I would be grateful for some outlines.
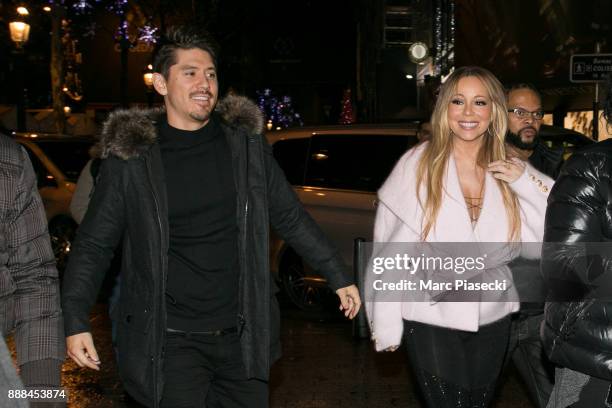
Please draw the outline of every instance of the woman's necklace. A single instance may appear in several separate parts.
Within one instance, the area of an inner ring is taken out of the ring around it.
[[[482,180],[479,195],[475,197],[464,196],[464,198],[468,211],[472,225],[474,225],[478,220],[482,209],[483,197],[484,183],[484,179]]]

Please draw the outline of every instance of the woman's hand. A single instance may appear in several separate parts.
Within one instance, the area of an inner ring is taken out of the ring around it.
[[[496,178],[504,181],[510,184],[517,180],[522,175],[525,170],[526,166],[525,162],[515,157],[513,158],[491,162],[488,166],[487,170]]]

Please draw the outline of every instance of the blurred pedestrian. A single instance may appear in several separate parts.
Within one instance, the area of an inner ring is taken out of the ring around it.
[[[378,193],[379,202],[375,222],[374,241],[382,245],[391,241],[434,244],[465,242],[465,250],[490,242],[504,243],[499,251],[488,255],[487,269],[480,273],[512,281],[507,264],[518,252],[505,242],[541,242],[548,187],[553,181],[518,158],[507,159],[504,142],[507,125],[507,111],[504,91],[498,80],[487,70],[477,67],[460,67],[452,73],[442,87],[431,119],[432,133],[431,139],[409,150],[399,161]],[[425,301],[403,301],[383,300],[383,292],[375,292],[372,299],[365,298],[376,351],[395,351],[403,340],[418,383],[429,408],[486,407],[491,403],[508,345],[511,314],[520,308],[515,295],[511,289],[488,294],[488,301],[446,301],[443,297]]]
[[[432,129],[431,122],[422,122],[421,124],[420,122],[417,132],[417,138],[419,143],[421,143],[427,141],[431,139],[432,131]]]
[[[154,87],[164,98],[165,112],[133,110],[115,112],[107,121],[100,144],[103,158],[98,182],[74,244],[66,272],[63,296],[68,353],[79,365],[99,370],[100,363],[90,331],[89,314],[116,245],[123,235],[121,294],[115,317],[119,322],[117,333],[118,367],[126,390],[139,402],[149,406],[268,407],[268,382],[270,365],[280,356],[278,308],[275,285],[270,275],[268,245],[270,225],[316,270],[323,274],[340,298],[342,310],[352,319],[360,308],[359,294],[349,277],[350,273],[336,250],[305,211],[274,159],[263,135],[264,119],[256,104],[243,97],[229,95],[217,104],[218,86],[216,55],[210,39],[196,27],[180,27],[170,30],[161,41],[154,60]]]
[[[14,332],[18,364],[22,381],[26,387],[49,388],[61,386],[61,367],[65,357],[62,315],[60,305],[59,280],[49,236],[44,208],[37,187],[37,179],[27,153],[14,141],[0,133],[0,326],[4,337]]]
[[[550,396],[554,381],[554,366],[545,355],[539,333],[544,314],[544,303],[546,292],[539,261],[518,257],[509,264],[512,273],[514,285],[518,291],[521,302],[520,311],[512,315],[510,343],[507,361],[511,359],[526,384],[531,400],[537,408],[545,408]],[[563,162],[563,150],[554,150],[546,146],[539,137],[539,133],[544,113],[539,93],[532,85],[520,83],[510,87],[506,94],[508,106],[508,128],[506,136],[507,155],[529,162],[534,167],[552,178],[556,177]]]
[[[93,193],[101,163],[97,146],[94,146],[90,151],[90,155],[92,158],[86,163],[79,176],[70,204],[70,212],[74,220],[80,225],[89,206],[89,202]]]
[[[548,406],[550,408],[602,408],[612,406],[612,309],[610,283],[612,279],[612,253],[609,248],[612,236],[612,138],[576,151],[567,161],[550,196],[546,217],[545,234],[545,249],[542,268],[549,291],[549,301],[546,305],[542,336],[546,352],[552,361],[558,365],[555,384]],[[608,82],[604,114],[609,126],[612,122],[612,78]],[[598,247],[596,243],[607,243],[607,247]]]

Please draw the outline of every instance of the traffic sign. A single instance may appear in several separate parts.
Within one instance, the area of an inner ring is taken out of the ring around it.
[[[571,56],[570,65],[570,81],[574,83],[588,83],[601,82],[605,81],[610,74],[612,74],[612,54],[575,54]]]

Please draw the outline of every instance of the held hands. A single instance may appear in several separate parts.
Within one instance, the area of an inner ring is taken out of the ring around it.
[[[489,163],[487,170],[492,173],[493,177],[504,181],[510,184],[517,180],[522,175],[525,170],[526,166],[524,162],[518,158],[514,157],[504,160],[500,160]]]
[[[345,316],[352,320],[356,316],[359,310],[361,305],[361,301],[359,293],[357,288],[354,284],[349,286],[336,290],[336,294],[339,296],[341,304],[339,308],[342,311],[344,311]]]
[[[90,332],[85,332],[66,337],[67,355],[76,362],[79,367],[87,367],[99,371],[101,363],[99,359],[94,345],[92,336]]]

